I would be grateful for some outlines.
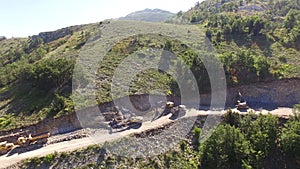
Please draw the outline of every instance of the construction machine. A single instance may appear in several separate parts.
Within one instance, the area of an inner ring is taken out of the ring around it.
[[[9,143],[6,141],[2,142],[0,144],[0,155],[5,154],[14,148],[15,145],[13,143]]]
[[[170,113],[173,115],[177,115],[181,112],[186,110],[184,109],[187,108],[183,105],[181,105],[175,106],[174,102],[169,101],[166,103],[165,112],[164,110],[164,115],[166,115]]]
[[[129,128],[135,127],[139,127],[141,126],[143,121],[143,117],[141,116],[133,116],[127,119],[120,119],[114,118],[109,124],[110,127],[114,129],[121,129],[127,127],[131,127]]]
[[[174,102],[170,101],[166,102],[164,110],[159,116],[155,117],[154,117],[152,121],[157,119],[163,116],[165,116],[171,113],[171,119],[176,119],[179,115],[180,113],[183,114],[186,112],[186,106],[182,105],[175,106]]]
[[[236,106],[238,110],[245,110],[249,108],[249,107],[246,101],[242,102],[241,103],[238,99],[237,104]]]
[[[237,99],[238,97],[237,101],[237,105],[236,106],[238,110],[245,110],[249,108],[249,107],[246,101],[242,95],[240,91],[238,91],[238,94]]]
[[[17,141],[18,145],[25,146],[38,143],[43,143],[47,142],[47,140],[50,135],[49,131],[44,133],[39,134],[32,136],[30,133],[28,137],[24,136],[19,137]]]

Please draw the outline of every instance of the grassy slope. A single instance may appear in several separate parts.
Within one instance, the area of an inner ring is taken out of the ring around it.
[[[39,43],[38,45],[27,50],[26,46],[30,46],[30,39],[24,39],[18,47],[11,46],[13,50],[19,51],[20,55],[12,64],[3,65],[3,69],[5,69],[9,72],[16,68],[15,74],[0,74],[0,79],[8,79],[5,83],[3,81],[0,93],[0,129],[5,130],[19,127],[35,123],[44,118],[55,117],[66,114],[73,110],[72,104],[70,100],[71,82],[61,87],[54,86],[49,89],[44,89],[21,78],[23,70],[26,70],[28,66],[34,66],[39,63],[42,63],[49,59],[54,60],[61,58],[65,58],[73,60],[77,58],[80,54],[80,50],[82,46],[92,35],[95,31],[99,31],[103,25],[94,24],[83,26],[80,30],[75,31],[71,34],[48,43]],[[114,72],[124,58],[136,51],[140,51],[132,57],[141,59],[140,68],[143,63],[158,58],[155,53],[149,53],[154,58],[147,58],[145,49],[149,48],[164,48],[168,42],[172,44],[169,50],[173,51],[177,56],[187,61],[193,54],[186,45],[182,45],[180,41],[174,40],[170,37],[152,34],[145,34],[137,36],[130,36],[115,44],[111,50],[105,56],[101,64],[96,66],[99,67],[96,81],[98,93],[97,94],[97,101],[99,104],[111,101],[110,86]],[[130,87],[130,94],[147,93],[155,91],[159,93],[164,93],[168,94],[172,93],[170,86],[172,78],[168,74],[153,70],[143,71],[135,76]],[[181,36],[189,35],[187,27],[182,26],[177,32]],[[6,48],[10,48],[8,42],[2,41],[1,47],[6,54]],[[97,45],[97,40],[104,41],[108,39],[103,38],[91,40]],[[142,27],[141,23],[133,22],[130,24],[136,24],[136,27]],[[153,23],[152,27],[158,27],[162,23]],[[56,104],[63,104],[63,106],[55,110]],[[88,79],[89,75],[84,75],[85,79],[93,81],[95,79]],[[2,58],[8,58],[9,56],[4,54]],[[57,102],[63,96],[62,102]],[[172,62],[173,66],[178,63]],[[98,50],[96,46],[93,50]],[[168,28],[173,27],[170,24]],[[194,44],[193,41],[188,43]],[[11,65],[15,66],[12,69]],[[117,30],[110,30],[113,32]],[[128,24],[126,21],[124,24]]]
[[[271,71],[280,71],[282,78],[299,76],[299,50],[291,46],[287,46],[278,40],[285,30],[277,27],[274,31],[270,32],[263,30],[261,36],[251,36],[247,35],[239,36],[222,36],[220,44],[214,43],[220,55],[229,51],[238,51],[249,48],[257,54],[265,57],[272,63]],[[44,110],[47,109],[55,97],[53,91],[40,91],[27,85],[21,85],[19,81],[13,81],[3,85],[0,90],[0,128],[5,129],[13,128],[36,122],[40,119],[48,117]],[[184,165],[191,167],[197,166],[199,157],[194,150],[188,148],[183,153],[178,146],[178,149],[160,156],[155,159],[145,159],[137,162],[132,159],[119,159],[113,155],[100,164],[90,164],[86,166],[109,166],[120,165],[115,161],[123,161],[122,166],[132,165],[138,167],[150,167],[148,168],[160,167],[165,168],[171,160],[171,166]],[[45,58],[54,58],[63,57],[72,58],[78,54],[78,47],[83,36],[82,32],[92,32],[96,25],[85,26],[81,31],[75,32],[71,35],[43,45],[50,48],[44,56],[34,62],[42,61]],[[145,80],[141,79],[139,85],[132,89],[132,93],[144,92],[152,90],[156,87],[162,89],[166,92],[170,91],[169,83],[170,79],[167,75],[154,72],[149,72],[144,74],[147,80],[150,75],[153,79],[153,85],[149,85]],[[99,71],[104,74],[99,74],[108,80],[111,75],[114,66],[120,62],[120,59],[124,57],[124,53],[120,52],[117,56],[113,53],[106,55],[113,60],[106,60],[105,65],[109,67],[102,67]],[[21,48],[21,44],[27,41],[27,39],[11,39],[0,42],[1,59],[6,56],[2,54],[11,49],[17,49]],[[98,153],[100,148],[87,149],[82,152],[73,152],[68,158],[65,154],[61,154],[59,159],[67,161],[70,159],[75,159],[88,153]],[[99,103],[110,101],[109,94],[109,85],[99,82]],[[48,156],[42,159],[35,159],[26,163],[31,167],[41,163],[48,165],[48,161],[52,161],[53,157]],[[115,50],[123,51],[130,47],[130,43],[134,38],[134,36],[119,43]],[[256,15],[261,16],[265,12],[258,12],[241,11],[242,16]],[[190,20],[194,13],[199,13],[197,6],[183,16]],[[208,29],[206,20],[204,20],[197,25],[204,30]],[[164,45],[167,39],[161,39],[153,43],[156,45]],[[146,36],[140,40],[142,44],[148,42],[149,39],[154,39],[150,36]],[[12,61],[17,65],[22,65],[21,59]],[[266,2],[257,1],[252,3],[257,3],[261,6],[266,4]],[[35,50],[26,55],[27,58],[31,58]],[[6,61],[10,59],[4,58],[5,67],[9,66]],[[217,34],[213,34],[212,40],[215,40]],[[232,12],[223,12],[223,14],[229,14]],[[277,16],[284,20],[284,16]],[[164,79],[161,81],[154,81],[159,79]],[[182,49],[175,49],[179,51]]]
[[[40,42],[36,45],[30,46],[32,42],[31,38],[17,39],[8,39],[0,42],[0,50],[1,54],[0,61],[1,68],[0,79],[0,129],[11,129],[36,123],[42,119],[56,115],[58,112],[50,114],[48,110],[55,101],[55,90],[64,90],[64,88],[60,89],[50,88],[52,89],[42,89],[38,86],[36,86],[20,77],[23,71],[29,66],[42,62],[47,59],[54,59],[62,58],[73,59],[77,57],[80,45],[86,41],[86,34],[90,34],[97,25],[95,24],[81,26],[83,27],[71,34],[48,43],[44,43]]]
[[[71,34],[48,43],[39,43],[33,47],[30,47],[31,39],[9,39],[0,41],[0,50],[1,54],[0,61],[0,97],[0,129],[5,130],[35,123],[44,118],[63,115],[72,111],[72,104],[69,97],[70,94],[71,82],[60,88],[53,88],[50,90],[41,90],[27,82],[19,79],[19,75],[27,65],[31,65],[42,62],[46,59],[53,59],[64,58],[73,59],[78,57],[82,45],[104,24],[95,24],[85,25],[75,30]],[[216,43],[217,33],[220,29],[208,26],[208,16],[214,14],[219,15],[215,8],[216,6],[215,1],[206,1],[201,4],[197,5],[188,12],[183,14],[182,18],[190,19],[194,16],[204,16],[197,25],[204,32],[208,29],[212,29],[212,41],[220,56],[227,53],[235,52],[237,53],[243,50],[249,50],[253,52],[252,54],[265,57],[271,65],[268,71],[276,78],[283,78],[299,76],[299,67],[300,63],[299,54],[299,50],[291,46],[286,46],[280,39],[285,30],[278,27],[271,31],[268,29],[262,29],[260,36],[253,36],[245,34],[237,35],[221,35],[221,40]],[[192,52],[186,47],[168,37],[164,37],[153,35],[144,35],[140,37],[129,37],[116,44],[111,52],[106,55],[103,63],[98,72],[98,79],[97,83],[98,91],[97,100],[99,104],[111,101],[110,88],[111,77],[115,69],[125,56],[134,52],[132,51],[149,47],[164,48],[167,42],[171,40],[172,46],[171,50],[180,57],[189,63],[194,63],[190,59]],[[173,79],[168,75],[153,70],[135,76],[130,90],[132,94],[156,91],[168,94],[173,93],[177,93],[169,86]],[[241,15],[244,17],[255,15],[263,17],[270,11],[263,11],[259,12],[247,11],[229,12],[225,10],[227,8],[219,8],[223,10],[220,14],[229,15]],[[58,91],[59,96],[63,97],[63,105],[60,110],[50,111],[56,103],[57,97],[54,93]],[[268,6],[267,1],[253,1],[249,4],[244,5],[247,6],[255,4],[258,6]],[[284,16],[274,16],[274,18],[281,17],[281,22]],[[195,42],[188,42],[192,44]]]
[[[300,65],[299,55],[300,53],[299,48],[297,48],[291,44],[285,44],[283,39],[287,37],[286,29],[282,26],[287,13],[291,8],[299,9],[299,5],[295,5],[293,0],[287,1],[276,0],[272,1],[252,0],[251,2],[230,0],[221,4],[220,1],[210,0],[197,5],[190,10],[183,14],[180,18],[186,19],[193,23],[193,19],[196,19],[195,23],[204,31],[208,29],[212,30],[212,40],[218,50],[218,53],[236,52],[245,49],[250,49],[257,55],[265,56],[271,63],[271,72],[279,72],[281,77],[286,78],[299,76],[300,70],[299,63]],[[262,30],[260,36],[253,36],[246,34],[228,35],[222,34],[220,42],[216,42],[216,37],[218,32],[224,30],[221,28],[208,25],[208,21],[210,17],[223,15],[228,16],[241,16],[243,19],[251,16],[257,16],[264,19],[268,22]],[[252,6],[263,7],[262,11],[248,10],[244,9]],[[228,8],[231,4],[233,8]]]

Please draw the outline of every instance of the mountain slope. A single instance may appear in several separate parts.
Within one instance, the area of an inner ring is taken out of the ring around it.
[[[213,0],[200,3],[187,12],[176,17],[189,18],[190,22],[198,26],[205,34],[207,39],[211,41],[224,65],[228,86],[254,83],[261,81],[275,80],[281,78],[299,77],[300,69],[299,47],[300,37],[300,13],[298,9],[298,1],[293,0],[285,1],[272,1],[236,1],[230,0],[218,1]],[[101,35],[91,40],[90,38],[97,34],[102,28],[108,25],[109,21],[70,27],[51,32],[45,32],[29,38],[19,39],[6,39],[0,41],[0,129],[6,130],[36,123],[42,119],[62,116],[74,111],[74,107],[71,94],[72,84],[72,73],[75,60],[78,56],[81,49],[87,40],[95,41],[100,40],[105,41],[110,39],[101,39]],[[97,104],[111,102],[110,84],[115,69],[124,58],[135,51],[148,47],[170,50],[188,63],[197,80],[199,88],[202,93],[210,91],[210,82],[202,62],[198,59],[193,51],[178,41],[168,37],[150,34],[145,34],[126,38],[115,44],[110,52],[105,56],[105,60],[98,70],[97,93]],[[151,70],[135,77],[129,94],[148,93],[154,90],[158,90],[166,94],[179,95],[178,87],[172,78],[166,74],[155,70]],[[161,13],[161,10],[148,10],[139,13],[145,13],[149,12]],[[182,35],[189,32],[189,27],[182,30]],[[293,10],[287,10],[286,6],[292,6]],[[277,16],[273,13],[281,11]],[[139,57],[146,57],[140,53]],[[151,79],[151,83],[146,79]]]
[[[280,78],[299,77],[300,71],[299,65],[300,61],[299,57],[300,53],[300,23],[298,22],[300,18],[300,3],[296,0],[290,0],[286,1],[280,0],[242,0],[238,1],[234,0],[208,0],[197,4],[190,10],[176,18],[187,20],[191,23],[198,25],[205,33],[208,39],[213,43],[225,65],[225,69],[230,78],[228,80],[231,84],[240,83],[248,83],[254,80],[250,77],[258,73],[264,76],[263,80],[269,77],[269,73]],[[257,67],[256,63],[264,64],[259,72],[252,72],[253,68]]]
[[[154,10],[148,9],[144,9],[146,10],[143,10],[131,13],[124,17],[118,19],[123,20],[133,20],[138,21],[155,22],[163,22],[173,17],[176,14],[174,14],[170,12],[158,9],[152,9]]]
[[[228,86],[235,86],[285,78],[300,77],[300,14],[299,0],[208,0],[198,4],[186,13],[179,13],[176,19],[188,20],[189,24],[195,25],[203,31],[208,41],[212,43],[224,65]],[[92,35],[97,35],[102,28],[112,23],[109,22],[98,23],[65,28],[51,32],[45,32],[38,35],[22,39],[5,39],[0,41],[0,130],[7,130],[35,124],[43,119],[60,117],[74,112],[74,104],[72,100],[72,75],[75,61],[87,41],[95,42],[100,41],[109,42],[110,39],[103,39],[100,35],[91,40]],[[192,143],[183,141],[174,151],[150,159],[128,160],[124,159],[124,165],[136,165],[141,168],[149,167],[156,168],[175,168],[181,165],[187,168],[198,168],[206,165],[211,168],[242,168],[263,168],[265,162],[276,161],[281,164],[270,164],[279,168],[286,167],[292,162],[293,169],[299,167],[299,145],[299,117],[294,117],[293,121],[278,129],[278,118],[260,115],[256,121],[251,114],[242,121],[240,116],[231,111],[228,118],[229,124],[225,126],[220,124],[218,132],[209,142],[200,145],[196,136]],[[97,104],[108,103],[112,101],[110,84],[115,70],[128,55],[135,54],[134,56],[145,60],[155,58],[155,54],[133,53],[147,48],[161,49],[170,51],[187,63],[197,80],[199,89],[204,93],[210,91],[209,78],[202,62],[197,57],[194,51],[181,42],[168,36],[163,36],[159,34],[150,34],[146,34],[127,37],[117,42],[108,52],[96,73],[98,75],[96,81],[97,92],[96,99]],[[179,90],[174,79],[164,72],[151,69],[138,74],[132,81],[129,94],[157,92],[179,96]],[[78,157],[90,153],[94,155],[100,153],[99,147],[91,147],[86,150],[71,153],[70,157],[64,153],[60,154],[57,164],[54,158],[57,154],[41,158],[37,158],[27,161],[29,168],[48,166],[53,159],[53,164],[68,165],[71,160],[77,160],[83,165]],[[120,157],[109,155],[104,158],[95,157],[98,161],[86,165],[98,167],[117,167]],[[187,27],[181,30],[180,35],[189,34],[191,30]],[[82,88],[86,87],[85,81],[87,77],[79,77],[83,79],[79,85]],[[132,24],[141,25],[141,22],[124,22],[124,24]],[[142,15],[138,17],[145,21],[149,14]],[[198,127],[198,131],[192,132],[199,137],[201,131]],[[258,99],[268,99],[268,96],[264,95]],[[286,147],[282,147],[281,141],[285,141]],[[150,23],[158,27],[160,23]],[[236,152],[232,152],[232,145]],[[294,97],[292,94],[285,97]],[[197,42],[187,42],[192,44]]]
[[[75,59],[78,55],[80,49],[91,35],[93,34],[93,30],[103,26],[98,23],[86,25],[76,26],[65,28],[55,31],[41,33],[28,38],[18,38],[8,39],[0,41],[0,51],[1,55],[0,60],[0,129],[8,129],[17,128],[33,124],[45,118],[53,117],[56,115],[60,116],[68,113],[72,111],[72,104],[70,99],[71,85],[71,77]]]

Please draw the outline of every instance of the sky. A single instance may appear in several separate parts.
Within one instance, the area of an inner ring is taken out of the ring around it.
[[[195,3],[202,0],[104,0],[30,0],[0,0],[0,36],[6,36],[7,38],[16,37],[26,37],[36,35],[41,32],[52,31],[65,27],[82,24],[93,23],[109,19],[125,16],[130,13],[148,8],[153,9],[157,8],[176,13],[180,11],[186,11],[195,5]]]

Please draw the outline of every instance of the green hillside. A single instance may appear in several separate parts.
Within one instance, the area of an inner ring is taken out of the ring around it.
[[[270,75],[281,78],[298,77],[300,71],[299,67],[300,31],[299,15],[300,3],[296,0],[290,0],[286,1],[276,0],[221,0],[219,1],[211,0],[198,3],[189,11],[181,15],[177,15],[177,19],[181,19],[188,20],[190,23],[198,25],[205,32],[207,37],[211,40],[218,52],[220,57],[225,65],[225,69],[230,77],[231,83],[248,83],[253,80],[253,75],[255,78],[255,73],[262,75],[264,80],[268,79]],[[257,62],[264,65],[258,67]],[[243,70],[240,67],[245,66]],[[258,71],[252,71],[256,68]],[[241,62],[238,61],[240,58]],[[247,75],[245,80],[245,75]]]
[[[1,38],[0,43],[0,131],[5,131],[35,124],[44,119],[61,117],[74,112],[74,98],[78,99],[83,103],[76,105],[83,109],[90,105],[84,97],[80,98],[91,81],[95,81],[96,96],[95,101],[98,105],[111,102],[113,98],[111,88],[114,74],[118,67],[129,55],[133,55],[133,59],[139,60],[135,68],[158,58],[155,52],[149,49],[158,49],[171,52],[184,61],[194,74],[198,86],[191,86],[191,88],[199,88],[199,93],[209,93],[211,88],[210,80],[203,62],[198,58],[197,53],[209,59],[213,52],[205,49],[194,51],[191,47],[199,45],[196,41],[183,42],[168,35],[149,33],[132,35],[115,42],[104,56],[101,63],[89,63],[98,67],[94,73],[96,78],[92,78],[83,70],[79,69],[78,79],[72,79],[77,59],[82,57],[81,51],[98,52],[97,42],[110,43],[121,30],[111,26],[117,21],[106,20],[98,23],[73,26],[50,32],[45,32],[26,38]],[[199,41],[212,45],[218,58],[222,61],[228,87],[234,87],[242,85],[288,78],[300,77],[300,0],[207,0],[197,4],[186,12],[180,12],[166,23],[148,23],[154,28],[162,29],[165,25],[171,33],[176,31],[178,36],[186,37],[192,35],[192,28],[198,28],[203,34],[203,38]],[[295,115],[288,120],[270,115],[257,115],[251,114],[243,116],[228,110],[221,123],[207,141],[199,144],[199,138],[203,124],[196,124],[187,139],[183,141],[172,150],[154,157],[139,159],[120,157],[103,151],[102,147],[97,145],[67,153],[56,153],[45,156],[26,160],[21,164],[23,168],[68,168],[72,167],[91,168],[222,168],[299,168],[300,160],[299,148],[300,134],[300,106],[295,104]],[[167,95],[180,96],[179,86],[171,75],[155,68],[138,73],[130,83],[129,94],[154,93],[163,93]],[[132,21],[120,21],[124,25],[129,25],[135,28],[128,30],[134,32],[147,23]],[[107,27],[115,33],[104,37],[102,31]],[[171,61],[167,65],[180,67],[181,62]],[[191,84],[189,80],[184,79],[185,72],[177,69],[178,75]],[[71,93],[74,86],[79,88],[78,93]],[[119,96],[124,96],[128,93],[118,92]],[[166,61],[171,59],[164,54]]]
[[[284,78],[299,77],[300,69],[299,47],[300,37],[300,21],[299,2],[295,0],[283,1],[225,0],[219,1],[211,0],[196,4],[191,10],[184,13],[179,13],[172,21],[187,20],[191,24],[196,25],[212,43],[224,65],[228,85],[232,86]],[[70,27],[51,32],[46,32],[27,38],[4,39],[0,41],[0,71],[0,130],[6,130],[36,123],[42,119],[61,116],[74,111],[71,93],[72,85],[72,76],[75,60],[79,55],[81,49],[88,39],[95,37],[94,41],[106,40],[96,36],[103,27],[110,24],[109,20],[98,23]],[[209,78],[203,64],[189,47],[170,37],[151,34],[140,35],[128,37],[117,43],[105,57],[103,65],[99,65],[97,87],[97,104],[111,102],[110,84],[113,73],[120,62],[135,51],[149,47],[168,50],[184,60],[194,73],[201,93],[210,92]],[[155,70],[149,70],[137,76],[131,85],[130,94],[146,93],[155,90],[168,94],[179,95],[178,87],[171,75]],[[187,28],[184,32],[190,32]],[[143,57],[142,53],[139,57]]]
[[[93,30],[98,28],[100,24],[91,24],[64,28],[56,31],[45,33],[40,33],[39,35],[21,39],[17,38],[8,39],[0,41],[0,54],[1,52],[0,62],[0,130],[7,129],[16,128],[36,123],[45,118],[52,117],[56,115],[62,115],[72,111],[72,102],[69,97],[71,92],[71,81],[75,58],[78,56],[79,51],[82,46],[93,33]]]
[[[75,111],[72,98],[77,97],[76,93],[72,96],[72,78],[75,61],[79,57],[81,49],[88,40],[93,44],[99,41],[110,41],[104,37],[99,38],[97,35],[102,28],[109,25],[110,21],[94,24],[70,27],[51,32],[41,33],[37,36],[33,36],[26,39],[10,39],[1,41],[1,53],[2,65],[1,70],[0,79],[0,113],[1,117],[0,125],[0,129],[5,130],[33,124],[43,119],[62,116]],[[155,48],[172,52],[184,60],[191,70],[195,72],[204,69],[202,62],[197,58],[195,52],[186,45],[179,41],[167,36],[146,33],[140,35],[130,36],[115,44],[104,57],[102,63],[96,66],[100,68],[97,71],[96,83],[97,91],[96,100],[99,105],[113,100],[110,91],[112,80],[115,70],[126,57],[136,51],[151,48]],[[155,90],[167,94],[179,94],[178,87],[171,76],[166,73],[152,69],[139,73],[133,80],[130,87],[129,94],[149,93]],[[143,60],[146,62],[152,59],[158,58],[155,53],[150,53],[151,58],[146,57],[145,53],[141,52],[133,56]],[[204,73],[197,73],[199,85],[208,83],[208,76],[206,72],[202,71]],[[84,88],[88,84],[83,84],[96,79],[89,79],[89,75],[82,75],[81,79],[78,84],[73,84]],[[143,27],[143,23],[128,21],[120,21],[120,26],[130,24],[132,28]],[[178,31],[182,31],[181,35],[189,34],[188,27],[181,26]],[[209,85],[202,85],[203,92],[209,89]],[[160,23],[151,23],[152,27],[160,26]],[[80,106],[86,107],[88,103],[83,102]],[[116,27],[112,27],[112,32],[117,31]],[[93,46],[92,50],[97,50],[97,46]],[[172,65],[178,64],[173,60]]]

